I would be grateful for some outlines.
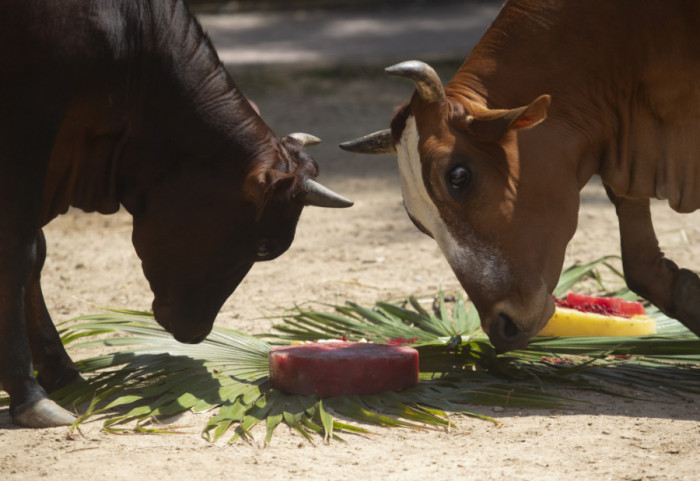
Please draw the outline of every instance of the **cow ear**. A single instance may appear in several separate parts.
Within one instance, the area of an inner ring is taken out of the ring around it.
[[[510,110],[485,110],[476,113],[466,122],[464,128],[472,133],[481,140],[486,141],[499,141],[510,130],[528,129],[534,126],[545,120],[547,115],[547,110],[551,102],[551,97],[548,95],[542,95],[536,99],[529,105]]]
[[[291,188],[295,180],[294,175],[275,169],[260,169],[250,174],[246,180],[244,191],[246,195],[255,205],[255,220],[259,221],[267,204],[274,195],[281,190]]]

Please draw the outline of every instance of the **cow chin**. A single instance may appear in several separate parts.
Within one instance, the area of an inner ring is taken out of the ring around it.
[[[196,344],[202,342],[207,336],[211,332],[216,314],[212,315],[202,315],[201,312],[198,316],[190,315],[187,313],[197,312],[197,309],[183,309],[176,305],[160,303],[156,298],[152,306],[155,319],[165,330],[172,334],[177,341],[188,344]]]

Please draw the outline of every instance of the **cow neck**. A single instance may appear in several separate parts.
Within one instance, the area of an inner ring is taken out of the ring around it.
[[[115,42],[93,58],[94,68],[88,69],[67,107],[55,140],[45,184],[43,218],[44,224],[73,206],[89,212],[112,213],[118,210],[127,193],[137,194],[146,192],[152,184],[182,161],[227,163],[226,167],[243,172],[249,171],[249,163],[263,156],[274,135],[239,91],[219,60],[210,42],[181,1],[172,1],[127,2],[117,5],[125,22],[116,24],[120,29],[108,35]],[[104,15],[116,15],[111,11]]]
[[[256,160],[264,156],[278,140],[240,91],[221,63],[209,39],[181,1],[154,2],[150,14],[153,18],[150,30],[143,34],[149,36],[139,44],[144,50],[137,55],[136,71],[130,75],[129,97],[132,101],[128,141],[117,169],[117,188],[120,201],[130,210],[129,199],[143,194],[156,182],[160,182],[184,167],[205,168],[211,171],[225,171],[244,174]],[[233,179],[243,179],[243,175],[234,175]]]
[[[198,138],[191,134],[201,135],[201,141],[195,146],[197,155],[218,157],[222,151],[229,153],[223,163],[237,162],[247,171],[247,165],[266,153],[272,139],[276,139],[275,135],[241,92],[221,62],[210,40],[194,17],[189,14],[181,2],[175,2],[177,21],[172,22],[176,25],[184,23],[186,27],[181,29],[182,37],[179,41],[170,43],[172,49],[169,53],[174,70],[169,75],[177,81],[176,90],[165,102],[166,111],[172,111],[173,99],[178,99],[182,117],[171,128],[175,131],[185,126],[187,130],[182,133],[183,137]]]

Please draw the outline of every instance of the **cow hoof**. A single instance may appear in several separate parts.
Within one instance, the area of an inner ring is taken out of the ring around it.
[[[37,428],[42,428],[64,426],[69,426],[76,420],[75,416],[51,400],[43,398],[22,412],[14,415],[13,418],[14,423],[24,427]]]

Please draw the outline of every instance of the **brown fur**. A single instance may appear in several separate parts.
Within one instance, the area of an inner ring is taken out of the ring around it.
[[[700,281],[662,257],[648,215],[648,198],[668,199],[670,207],[682,213],[700,208],[700,51],[696,37],[700,27],[700,4],[681,0],[655,1],[618,0],[510,0],[445,90],[446,105],[424,102],[417,94],[394,122],[394,138],[400,138],[399,122],[409,111],[417,120],[424,183],[452,235],[470,252],[497,251],[500,277],[485,279],[472,269],[480,260],[449,262],[481,314],[483,326],[499,349],[519,348],[542,327],[554,310],[550,295],[557,282],[567,244],[576,228],[580,188],[594,175],[600,175],[618,209],[622,236],[622,253],[629,286],[700,334]],[[472,182],[457,196],[446,187],[446,173],[458,163],[472,172]],[[509,335],[493,326],[507,320]]]

